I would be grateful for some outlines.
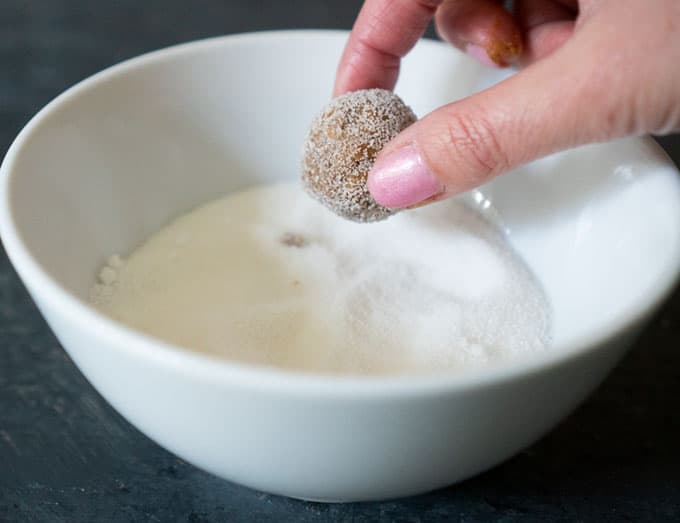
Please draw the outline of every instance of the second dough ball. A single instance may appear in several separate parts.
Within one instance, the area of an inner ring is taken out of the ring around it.
[[[303,170],[303,182],[308,192],[327,207],[342,217],[359,222],[371,222],[381,220],[393,214],[394,210],[379,205],[371,196],[366,185],[367,177],[378,153],[388,142],[417,119],[412,110],[395,94],[387,90],[371,89],[348,93],[332,100],[313,122],[304,147]]]

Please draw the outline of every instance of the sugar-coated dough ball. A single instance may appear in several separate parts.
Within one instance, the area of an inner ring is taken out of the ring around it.
[[[384,145],[417,119],[412,110],[395,94],[387,90],[372,89],[352,92],[333,99],[313,122],[304,147],[303,170],[303,183],[309,193],[338,215],[357,222],[371,222],[385,219],[396,211],[379,205],[371,196],[366,185],[367,177],[378,153]]]

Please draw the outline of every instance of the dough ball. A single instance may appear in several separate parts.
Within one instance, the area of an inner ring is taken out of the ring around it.
[[[328,208],[342,217],[359,222],[371,222],[384,219],[397,211],[379,205],[371,196],[366,185],[367,177],[378,153],[388,142],[417,119],[412,110],[396,95],[390,91],[379,89],[371,89],[347,93],[332,100],[313,121],[304,146],[303,169],[303,183],[308,192]]]

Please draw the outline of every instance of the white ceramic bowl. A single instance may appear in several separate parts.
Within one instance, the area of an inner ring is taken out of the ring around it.
[[[540,437],[582,401],[615,364],[674,283],[680,266],[680,186],[675,169],[660,149],[649,140],[637,138],[553,156],[499,179],[475,195],[494,205],[512,243],[540,278],[554,307],[554,350],[538,357],[453,376],[350,378],[297,374],[216,360],[161,343],[102,316],[85,302],[97,268],[111,252],[126,252],[173,217],[203,202],[254,183],[298,177],[300,145],[311,118],[329,97],[334,71],[346,33],[313,31],[253,34],[202,41],[157,52],[118,65],[75,86],[46,107],[23,130],[7,154],[1,171],[0,232],[11,260],[57,337],[90,382],[124,417],[158,443],[192,463],[222,477],[269,492],[316,500],[366,500],[415,494],[459,481],[501,462]],[[425,40],[406,59],[397,92],[420,114],[498,79],[445,45]]]

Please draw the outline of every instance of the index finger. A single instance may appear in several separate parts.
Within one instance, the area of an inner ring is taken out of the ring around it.
[[[392,89],[396,83],[401,58],[408,53],[425,31],[437,8],[444,0],[366,0],[359,14],[344,50],[337,71],[334,92],[334,96],[359,89],[372,88]]]

